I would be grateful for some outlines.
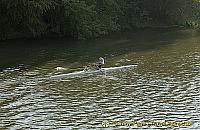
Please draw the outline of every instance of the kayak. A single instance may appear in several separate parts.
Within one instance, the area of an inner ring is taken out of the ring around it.
[[[87,76],[98,73],[102,73],[109,72],[120,69],[132,68],[138,66],[136,65],[128,65],[126,66],[114,67],[106,68],[102,68],[98,70],[88,71],[83,71],[85,70],[81,71],[78,71],[66,74],[62,74],[49,77],[51,78],[49,79],[56,79],[71,78],[83,76]]]

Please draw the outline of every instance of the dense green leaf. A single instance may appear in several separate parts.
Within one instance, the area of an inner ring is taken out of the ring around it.
[[[58,36],[65,36],[70,38],[81,39],[93,38],[122,30],[124,30],[157,25],[157,26],[164,25],[185,25],[189,26],[198,27],[200,20],[200,5],[198,0],[0,0],[0,39],[27,38],[49,36],[57,37]]]

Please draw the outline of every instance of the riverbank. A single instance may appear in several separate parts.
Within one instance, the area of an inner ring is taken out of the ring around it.
[[[169,29],[194,29],[193,27],[189,27],[181,25],[148,25],[144,26],[136,27],[132,29],[118,31],[102,35],[100,35],[97,37],[95,37],[87,39],[83,38],[84,39],[75,39],[71,37],[65,36],[58,36],[54,35],[53,37],[53,35],[49,36],[31,37],[15,37],[8,39],[0,39],[0,44],[2,43],[15,41],[18,40],[41,40],[54,39],[52,40],[57,39],[64,39],[69,41],[80,40],[78,41],[87,40],[91,40],[103,38],[120,33],[127,32],[137,32],[139,30],[157,29],[166,29],[164,30]]]
[[[161,0],[158,2],[142,0],[138,1],[130,1],[116,0],[102,1],[70,0],[72,1],[64,0],[60,1],[56,0],[49,1],[49,0],[32,1],[26,0],[20,0],[16,1],[10,0],[5,1],[0,1],[0,9],[2,10],[0,13],[0,40],[15,39],[21,39],[25,38],[30,39],[34,39],[46,37],[63,37],[78,40],[92,39],[110,34],[121,31],[133,30],[135,28],[144,28],[148,26],[150,27],[154,24],[155,26],[151,28],[160,26],[159,28],[165,27],[163,28],[169,28],[164,25],[175,25],[173,24],[183,25],[193,23],[198,25],[199,21],[199,17],[198,15],[200,6],[198,1],[193,0],[189,2],[187,0],[179,1],[173,0],[169,0],[167,3],[166,0]]]

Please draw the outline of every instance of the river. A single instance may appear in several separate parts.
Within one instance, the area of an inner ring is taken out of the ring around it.
[[[13,40],[0,43],[0,129],[84,129],[175,129],[200,129],[200,33],[198,30],[182,29],[146,29],[133,32],[112,35],[107,37],[94,40],[80,41],[71,41],[63,39],[39,40]],[[104,73],[72,78],[56,80],[49,79],[50,76],[82,70],[85,65],[96,62],[100,56],[106,57],[106,63],[104,67],[111,67],[135,64],[138,67],[116,70],[108,73]],[[142,126],[135,125],[127,126],[120,125],[115,127],[113,123],[118,121],[147,122],[190,122],[191,124],[187,126],[182,125],[178,126],[169,125],[159,126],[154,125]],[[67,69],[64,71],[58,71],[54,69],[59,65]]]

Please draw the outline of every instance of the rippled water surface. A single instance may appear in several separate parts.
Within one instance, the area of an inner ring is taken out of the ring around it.
[[[97,129],[104,129],[101,122],[130,121],[135,121],[139,122],[146,121],[154,121],[161,122],[165,121],[188,122],[192,122],[192,126],[143,126],[143,127],[135,125],[131,126],[115,126],[108,124],[109,129],[185,129],[200,129],[200,32],[193,30],[180,30],[171,29],[167,30],[150,30],[138,31],[134,33],[124,33],[116,36],[112,36],[102,39],[79,42],[70,41],[62,39],[44,40],[39,40],[31,41],[29,40],[4,42],[0,44],[0,125],[0,129]],[[136,67],[121,69],[106,73],[102,73],[86,76],[66,79],[54,80],[49,79],[49,77],[58,74],[80,71],[84,65],[95,62],[101,56],[106,56],[106,63],[105,67],[110,67],[136,64]],[[58,66],[66,67],[66,70],[59,72],[54,69]]]

